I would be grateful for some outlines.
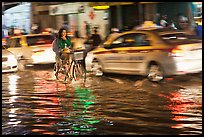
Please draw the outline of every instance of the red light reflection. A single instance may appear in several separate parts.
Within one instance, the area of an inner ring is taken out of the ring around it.
[[[170,104],[166,107],[171,111],[173,117],[170,119],[179,123],[170,127],[179,129],[187,127],[193,127],[193,124],[187,124],[188,121],[192,121],[197,119],[195,118],[187,116],[190,115],[195,115],[196,108],[198,108],[202,107],[202,101],[196,101],[196,95],[193,93],[189,93],[192,91],[190,90],[184,90],[186,91],[178,90],[180,91],[175,91],[170,93],[170,95],[159,94],[158,96],[169,99],[170,100]]]
[[[41,71],[38,72],[35,73],[35,74],[37,78],[35,81],[35,90],[34,90],[37,95],[32,97],[34,99],[33,102],[37,105],[36,108],[35,110],[34,108],[34,113],[35,113],[33,117],[39,119],[46,119],[47,123],[42,120],[38,120],[34,125],[33,123],[33,127],[32,131],[35,132],[39,132],[43,134],[47,134],[51,135],[56,134],[56,133],[48,131],[50,130],[45,128],[47,127],[51,127],[51,126],[56,124],[59,120],[61,118],[65,117],[67,114],[63,111],[61,109],[61,105],[60,103],[62,98],[58,96],[65,91],[70,89],[70,91],[72,90],[71,88],[64,84],[56,81],[54,80],[50,81],[50,75],[47,74],[47,72]],[[51,106],[52,107],[47,107],[47,106]]]

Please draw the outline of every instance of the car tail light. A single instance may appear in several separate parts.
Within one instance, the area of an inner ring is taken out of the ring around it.
[[[181,49],[182,48],[176,47],[172,49],[171,48],[169,55],[173,57],[179,57],[183,56],[183,52],[185,52]]]

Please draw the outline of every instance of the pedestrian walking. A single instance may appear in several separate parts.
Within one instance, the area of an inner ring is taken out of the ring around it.
[[[98,33],[98,30],[95,28],[93,31],[93,33],[90,37],[91,40],[92,38],[93,42],[93,47],[91,48],[95,49],[102,41],[101,37]]]
[[[92,31],[95,32],[84,42],[85,48],[85,56],[86,56],[88,52],[95,49],[95,48],[99,46],[99,45],[102,41],[101,37],[98,33],[97,29],[96,28]]]

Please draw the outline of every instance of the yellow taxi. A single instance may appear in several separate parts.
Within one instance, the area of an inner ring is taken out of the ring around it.
[[[110,73],[115,73],[146,76],[151,81],[158,82],[162,80],[167,76],[178,75],[182,75],[190,73],[198,73],[202,71],[202,40],[194,36],[186,34],[186,33],[181,31],[168,28],[162,28],[154,27],[147,29],[140,27],[134,30],[124,32],[120,34],[115,37],[108,40],[103,44],[96,49],[88,53],[85,59],[86,65],[86,69],[93,72],[97,75],[103,75],[105,72]]]
[[[40,64],[55,63],[55,54],[52,49],[52,43],[54,39],[52,35],[49,33],[41,33],[39,34],[31,34],[25,35],[13,36],[8,39],[7,44],[8,45],[7,50],[8,50],[14,54],[19,60],[26,60],[28,64]]]
[[[18,61],[14,54],[7,50],[6,47],[6,40],[4,39],[2,39],[2,73],[9,72],[16,72],[18,69]]]

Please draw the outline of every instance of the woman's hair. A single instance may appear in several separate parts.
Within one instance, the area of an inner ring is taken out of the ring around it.
[[[59,29],[61,30],[58,31],[57,37],[58,39],[62,37],[62,34],[63,30],[66,30],[67,33],[67,29],[63,27]]]

